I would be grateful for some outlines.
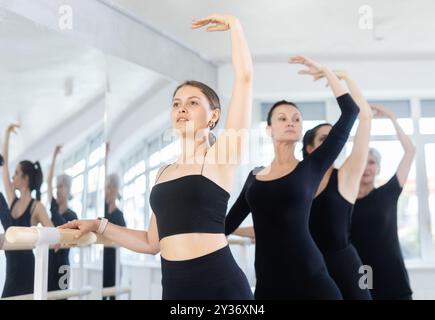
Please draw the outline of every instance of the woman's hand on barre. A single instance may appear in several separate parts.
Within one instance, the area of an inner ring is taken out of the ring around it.
[[[65,224],[58,227],[60,229],[76,229],[80,231],[77,235],[74,236],[75,239],[78,239],[84,235],[91,232],[96,232],[98,228],[100,221],[95,219],[93,220],[73,220]]]
[[[241,227],[236,229],[233,233],[234,235],[238,235],[238,236],[250,238],[253,243],[255,243],[255,232],[253,226],[248,226],[250,227]]]

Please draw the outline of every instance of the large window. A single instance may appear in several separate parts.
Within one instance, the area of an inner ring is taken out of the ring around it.
[[[122,168],[122,209],[127,224],[129,228],[142,229],[147,229],[152,210],[149,204],[149,198],[150,192],[155,183],[158,171],[161,166],[175,161],[177,155],[179,151],[178,144],[173,137],[169,137],[164,131],[162,134],[152,139],[144,141],[139,145],[137,152],[128,157],[123,161]],[[124,250],[120,252],[122,261],[129,260],[145,260],[147,256],[143,255],[132,254]]]
[[[420,106],[420,114],[421,116],[419,120],[420,130],[421,136],[420,141],[424,148],[424,154],[425,172],[427,176],[427,185],[426,183],[428,203],[426,207],[430,210],[427,218],[431,221],[431,227],[432,239],[435,239],[435,99],[431,100],[422,100]]]
[[[428,196],[429,208],[431,215],[431,225],[432,235],[435,239],[435,161],[434,163],[435,155],[435,142],[433,143],[429,143],[425,145],[425,157],[426,169],[428,180],[428,185],[427,183],[428,191]]]
[[[130,228],[141,229],[145,228],[145,195],[146,189],[145,160],[136,157],[135,161],[123,175],[123,186],[122,190],[123,210],[126,223]]]
[[[105,154],[105,146],[101,137],[98,137],[92,141],[90,145],[90,151],[88,159],[87,172],[87,178],[88,184],[87,183],[86,217],[88,219],[93,219],[104,216],[104,180],[105,168],[104,164]]]
[[[421,118],[419,119],[420,133],[423,134],[435,134],[435,100],[422,100],[421,103]]]
[[[83,204],[85,181],[85,171],[86,165],[85,154],[84,150],[81,150],[71,159],[72,163],[64,172],[72,178],[71,192],[72,198],[69,204],[71,208],[77,215],[79,219],[85,218],[83,215],[84,208]]]
[[[73,198],[70,200],[69,205],[72,210],[76,212],[79,219],[93,219],[104,216],[104,171],[105,147],[103,139],[103,135],[101,132],[89,138],[72,153],[62,164],[62,172],[64,172],[72,177],[71,193]],[[85,263],[94,264],[102,260],[102,246],[92,246],[84,249],[84,257]],[[78,263],[80,254],[78,248],[73,248],[71,251],[73,263]]]

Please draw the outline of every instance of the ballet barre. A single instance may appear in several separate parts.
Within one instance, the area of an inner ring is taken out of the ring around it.
[[[83,235],[79,240],[74,237],[79,234],[80,230],[50,228],[44,227],[11,227],[7,229],[4,238],[0,243],[0,248],[4,250],[27,250],[35,248],[35,271],[33,300],[45,300],[49,297],[47,295],[48,273],[48,256],[50,247],[61,248],[79,247],[88,246],[92,244],[96,244],[113,245],[113,243],[101,236],[97,236],[94,232]]]
[[[248,246],[249,246],[255,243],[252,239],[245,237],[236,236],[232,236],[228,238],[228,244],[231,245],[240,246],[241,250],[241,252],[240,257],[241,255],[240,266],[241,268],[245,273],[246,274],[248,270],[248,263],[247,258],[248,254],[247,250]]]
[[[238,245],[245,246],[249,245],[254,244],[254,241],[249,238],[239,237],[237,238],[229,238],[228,240],[228,244],[231,245]]]
[[[127,299],[130,300],[131,296],[131,289],[128,287],[120,287],[114,286],[112,287],[107,287],[102,289],[102,297],[118,296],[123,294],[127,294],[129,298]]]
[[[91,293],[92,292],[92,288],[90,286],[86,286],[81,289],[76,290],[72,289],[63,290],[51,291],[47,293],[47,300],[61,300],[70,298],[75,297],[80,297]],[[21,295],[12,297],[2,298],[0,300],[35,300],[34,294],[28,294],[26,295]]]

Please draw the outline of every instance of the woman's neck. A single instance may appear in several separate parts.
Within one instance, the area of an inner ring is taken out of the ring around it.
[[[374,182],[370,182],[372,183],[360,183],[360,186],[358,194],[358,198],[362,198],[366,196],[372,191],[373,191],[375,187],[374,186]]]
[[[116,201],[112,201],[108,203],[108,212],[109,214],[114,212],[117,208],[116,203]]]
[[[20,199],[24,201],[30,201],[32,199],[30,189],[28,188],[21,188],[23,189],[19,189],[20,193]]]
[[[296,143],[282,142],[277,142],[275,143],[274,144],[274,152],[275,156],[272,162],[271,166],[283,166],[291,164],[298,162],[294,154],[295,148]]]
[[[209,142],[208,137],[198,138],[188,137],[184,137],[180,140],[181,146],[181,153],[177,161],[178,164],[197,164],[202,163],[204,159],[204,155],[205,155],[210,146]]]
[[[64,214],[67,210],[68,209],[68,205],[67,201],[63,201],[59,203],[59,212],[60,214]]]

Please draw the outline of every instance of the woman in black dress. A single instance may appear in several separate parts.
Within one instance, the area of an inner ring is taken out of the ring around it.
[[[415,148],[411,140],[404,132],[398,123],[395,114],[381,106],[372,106],[375,117],[387,118],[391,120],[404,151],[403,155],[396,172],[385,184],[378,188],[374,187],[375,177],[379,173],[381,157],[378,151],[374,149],[370,149],[366,168],[361,180],[358,198],[355,204],[352,222],[351,241],[356,248],[364,264],[371,268],[373,276],[371,294],[374,300],[398,300],[403,299],[408,300],[412,299],[412,293],[399,242],[397,224],[397,203],[407,179],[415,154]]]
[[[57,176],[56,191],[56,197],[53,196],[53,188],[52,184],[56,165],[56,160],[61,150],[61,146],[56,146],[47,180],[47,200],[50,204],[51,220],[55,227],[62,225],[70,221],[77,219],[77,214],[72,210],[70,208],[68,203],[71,198],[71,188],[72,180],[70,176],[63,174]],[[68,288],[69,284],[70,269],[69,254],[70,249],[60,249],[60,251],[50,250],[49,257],[48,291],[64,290]]]
[[[298,56],[290,59],[291,63],[305,65],[308,69],[299,73],[314,75],[325,74],[342,112],[341,116],[321,146],[299,163],[294,154],[295,148],[302,135],[302,116],[296,105],[285,100],[275,103],[269,112],[267,120],[267,132],[272,138],[274,144],[275,158],[268,167],[251,171],[241,193],[228,214],[226,220],[226,234],[232,234],[248,214],[252,213],[254,225],[256,249],[255,256],[255,267],[257,279],[255,295],[256,299],[342,299],[341,293],[328,273],[322,254],[309,233],[309,217],[312,200],[325,173],[331,166],[343,147],[359,111],[358,107],[339,81],[336,75],[328,68],[305,57]]]
[[[16,168],[15,173],[11,181],[9,173],[9,145],[10,135],[20,126],[12,124],[7,127],[3,148],[3,153],[4,161],[2,170],[3,182],[6,193],[6,199],[9,207],[4,207],[4,201],[1,201],[3,206],[0,210],[1,221],[5,230],[12,226],[28,227],[37,225],[39,223],[47,227],[53,227],[46,210],[44,206],[40,201],[40,189],[43,179],[42,171],[39,162],[34,163],[27,160],[19,162]],[[32,250],[24,250],[20,251],[5,251],[6,259],[6,279],[3,290],[2,297],[9,297],[13,296],[33,293],[34,275],[34,256]],[[36,192],[36,196],[34,200],[31,194],[32,190]],[[15,195],[17,190],[21,193],[19,198]]]
[[[353,207],[357,197],[361,178],[366,165],[369,145],[372,114],[370,107],[354,81],[347,72],[340,71],[334,71],[338,78],[345,81],[353,97],[360,108],[358,128],[354,137],[352,151],[341,167],[337,170],[332,166],[328,169],[321,182],[311,208],[310,219],[310,232],[323,255],[329,272],[339,288],[345,300],[372,300],[369,291],[361,281],[362,275],[360,271],[362,264],[360,257],[350,241],[350,232]],[[331,131],[331,125],[325,122],[306,132],[303,141],[303,154],[306,158],[321,145]],[[324,75],[317,75],[315,79],[320,79]]]

